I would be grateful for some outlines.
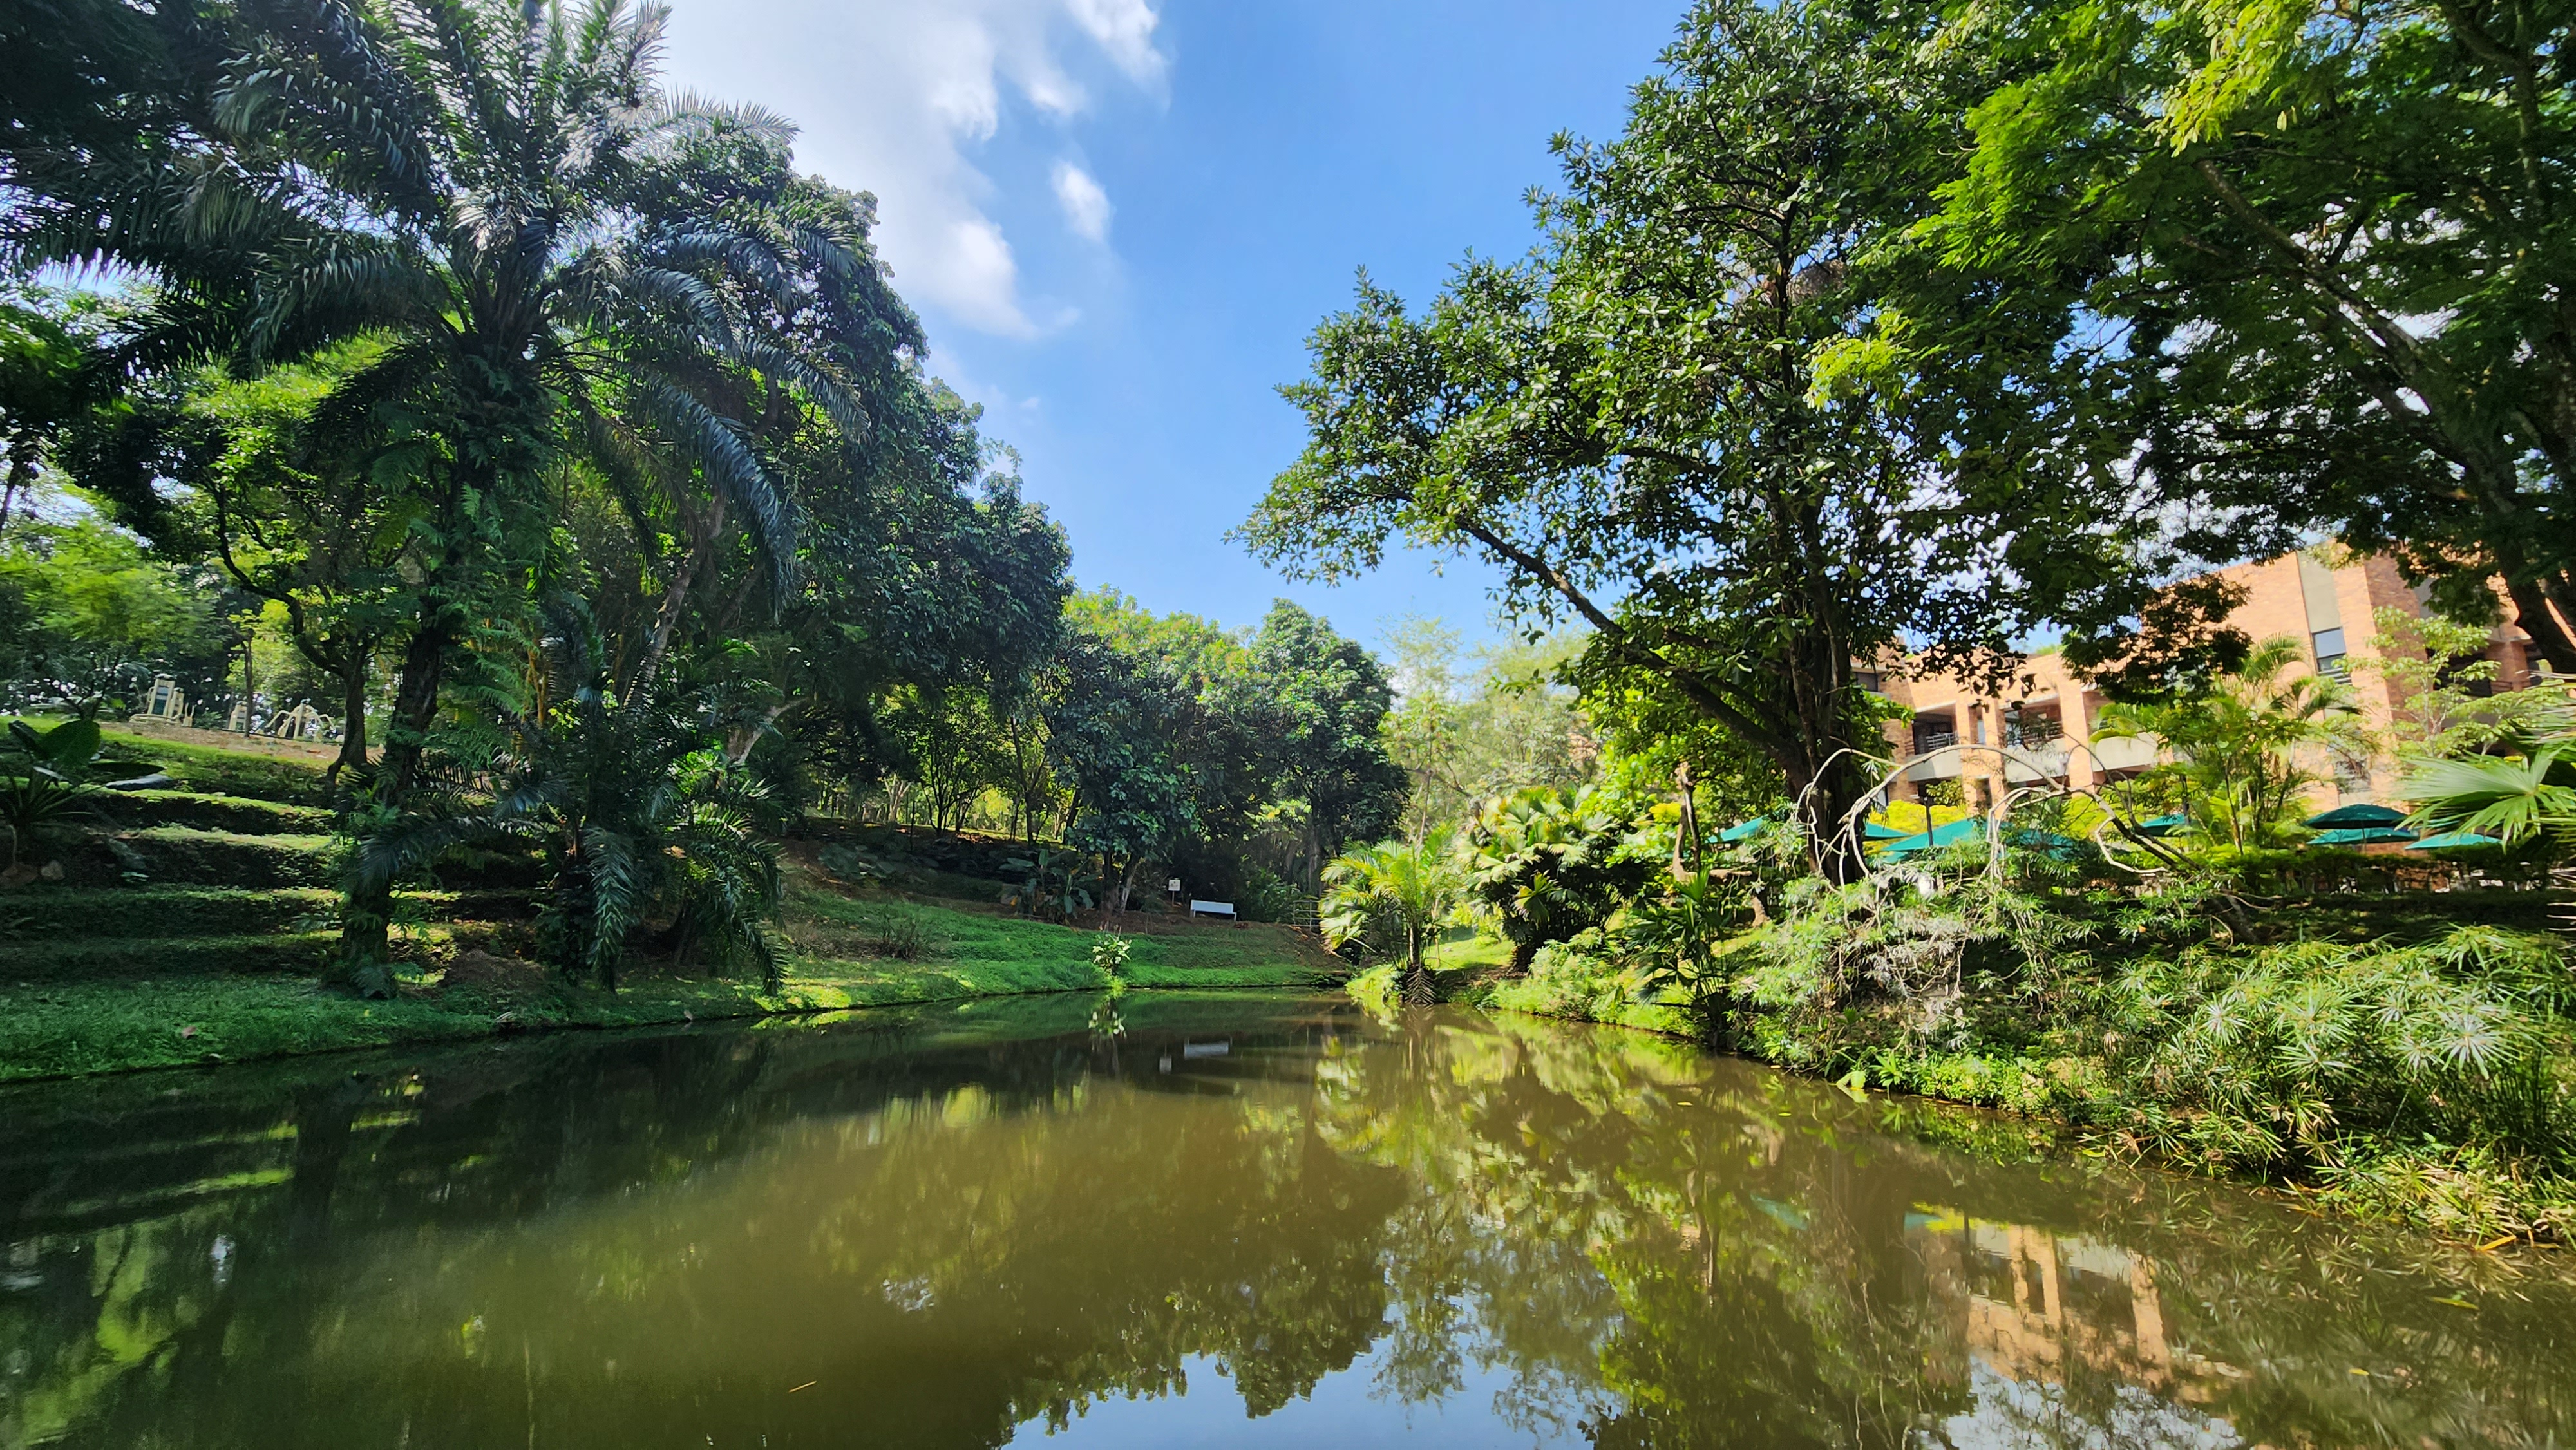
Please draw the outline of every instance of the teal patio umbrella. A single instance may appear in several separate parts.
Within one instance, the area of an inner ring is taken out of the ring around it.
[[[2335,846],[2353,846],[2391,842],[2413,842],[2416,838],[2414,831],[2392,826],[2370,826],[2327,830],[2314,837],[2309,844]]]
[[[2063,834],[2042,829],[2023,827],[2007,827],[2004,837],[2013,844],[2027,849],[2038,850],[2062,859],[2069,859],[2080,852],[2085,843]]]
[[[1868,841],[1888,841],[1904,839],[1911,833],[1873,821],[1866,821],[1865,825],[1864,838]]]
[[[2496,838],[2469,832],[2454,831],[2439,834],[2413,842],[2405,849],[2421,851],[2494,846],[2503,844]]]
[[[1886,858],[1903,858],[1926,851],[1942,849],[1983,834],[1983,822],[1972,817],[1893,840],[1883,847],[1881,855]]]
[[[1736,843],[1752,838],[1769,827],[1768,817],[1756,817],[1725,829],[1719,833],[1719,838],[1726,843]]]
[[[2304,826],[2321,830],[2396,826],[2406,819],[2406,813],[2384,805],[2369,803],[2352,803],[2306,818]]]
[[[2189,817],[2179,814],[2159,815],[2136,824],[2131,828],[2141,835],[2159,838],[2171,835],[2189,826]]]

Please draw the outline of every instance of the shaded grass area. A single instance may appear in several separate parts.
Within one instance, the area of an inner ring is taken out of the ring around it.
[[[1511,943],[1501,938],[1468,934],[1432,943],[1424,952],[1426,965],[1437,974],[1499,972],[1509,969],[1512,952]]]
[[[324,779],[327,762],[228,749],[162,738],[110,725],[103,730],[101,755],[105,760],[143,765],[171,776],[177,790],[320,807],[330,804],[330,791]]]
[[[1509,944],[1460,942],[1425,951],[1439,1001],[1506,1012],[1629,1028],[1694,1041],[1706,1038],[1705,1025],[1687,1005],[1634,1001],[1613,988],[1571,994],[1560,980],[1499,975],[1509,966]],[[1382,963],[1348,980],[1347,993],[1370,1010],[1382,1015],[1401,1009],[1401,964]]]
[[[0,892],[0,1081],[440,1042],[549,1029],[643,1027],[730,1018],[793,1018],[871,1006],[1098,990],[1106,981],[1091,959],[1096,932],[1006,916],[996,904],[1005,884],[964,872],[994,870],[1017,849],[1005,843],[889,829],[837,832],[882,850],[902,891],[838,882],[815,866],[811,840],[790,849],[787,897],[775,932],[783,967],[781,990],[764,992],[753,969],[646,961],[630,967],[619,992],[567,981],[529,962],[542,898],[533,861],[491,854],[447,861],[398,897],[396,923],[406,974],[392,999],[366,1000],[322,985],[336,949],[341,852],[322,759],[109,730],[104,753],[128,772],[165,771],[175,787],[107,798],[99,817],[44,843],[50,876]],[[1123,976],[1129,987],[1274,990],[1329,985],[1347,974],[1339,961],[1287,928],[1197,924],[1145,917],[1121,926],[1136,941]]]
[[[1095,932],[918,901],[845,895],[800,877],[786,913],[787,958],[782,992],[765,994],[756,981],[644,969],[615,993],[567,983],[518,960],[473,956],[406,984],[394,999],[371,1001],[324,988],[310,976],[278,974],[284,953],[298,953],[293,969],[313,971],[330,949],[328,936],[202,938],[157,943],[159,971],[134,958],[131,942],[48,942],[14,949],[60,955],[44,977],[0,981],[0,1082],[455,1040],[534,1030],[626,1028],[995,996],[1098,990],[1104,980],[1089,958]],[[1137,936],[1125,977],[1135,988],[1295,990],[1338,982],[1337,962],[1284,928],[1208,929]],[[128,973],[113,977],[63,970],[121,949]],[[885,954],[889,942],[903,944],[911,956]]]

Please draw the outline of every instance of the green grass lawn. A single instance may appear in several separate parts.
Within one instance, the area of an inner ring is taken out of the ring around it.
[[[1483,937],[1470,934],[1435,942],[1424,950],[1425,965],[1436,973],[1494,971],[1507,970],[1512,956],[1511,943],[1499,937]]]
[[[846,895],[800,875],[785,915],[787,966],[783,992],[765,995],[757,982],[640,970],[615,994],[525,970],[498,979],[457,970],[408,984],[394,1000],[367,1001],[295,976],[204,974],[186,959],[187,942],[170,942],[168,974],[107,979],[0,980],[0,1081],[224,1062],[562,1028],[620,1028],[1018,994],[1097,990],[1104,981],[1089,959],[1096,932],[924,901]],[[1126,978],[1138,989],[1312,988],[1339,980],[1339,963],[1284,928],[1145,924],[1135,933]],[[911,956],[885,955],[891,943]]]
[[[546,1029],[635,1027],[714,1019],[817,1014],[860,1007],[1101,989],[1091,930],[1015,918],[997,907],[1001,881],[907,867],[891,889],[846,887],[791,853],[788,892],[774,935],[784,963],[782,990],[770,995],[745,971],[726,978],[644,962],[631,969],[619,992],[570,983],[533,965],[534,867],[501,859],[443,865],[445,889],[404,892],[396,932],[413,971],[390,1000],[367,1000],[320,985],[333,957],[340,861],[321,760],[117,730],[109,731],[105,753],[119,762],[166,771],[176,787],[115,798],[112,819],[45,847],[70,871],[0,892],[0,1082],[431,1042]],[[1134,944],[1123,976],[1135,988],[1297,989],[1340,982],[1344,965],[1286,927],[1190,923],[1145,913],[1120,926]]]

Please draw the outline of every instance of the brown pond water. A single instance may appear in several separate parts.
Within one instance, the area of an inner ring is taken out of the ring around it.
[[[2486,1256],[2309,1216],[2247,1191],[2035,1151],[2024,1124],[1829,1088],[1635,1034],[1444,1010],[1389,1027],[1325,998],[1136,995],[1115,1006],[1069,997],[861,1016],[838,1024],[539,1041],[19,1089],[0,1094],[0,1447],[724,1447],[1421,1443],[1973,1447],[2566,1445],[2576,1441],[2576,1269],[2552,1254]]]

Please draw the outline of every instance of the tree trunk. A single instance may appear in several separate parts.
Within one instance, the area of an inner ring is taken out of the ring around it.
[[[397,692],[374,790],[374,803],[379,809],[397,813],[405,807],[414,788],[427,737],[434,720],[452,632],[437,610],[414,634],[404,654],[400,687]],[[393,883],[390,877],[353,869],[350,888],[344,903],[339,968],[341,982],[370,991],[389,991],[389,929]]]
[[[1423,961],[1420,924],[1407,921],[1407,969],[1404,979],[1402,995],[1406,1007],[1428,1007],[1436,1003],[1436,983]]]
[[[1679,804],[1672,870],[1676,880],[1691,880],[1700,870],[1701,844],[1695,804],[1695,782],[1688,760],[1676,765],[1674,776]]]
[[[342,672],[344,723],[339,753],[326,773],[326,784],[336,784],[345,770],[363,777],[367,764],[366,704],[369,649],[353,641],[348,648],[348,661]]]
[[[0,487],[0,528],[5,528],[15,503],[30,490],[36,474],[36,445],[30,431],[22,429],[13,435],[10,444],[10,461],[4,487]]]
[[[727,505],[720,492],[715,498],[704,528],[691,530],[691,542],[663,599],[645,654],[625,693],[632,693],[649,687],[656,677],[672,635],[681,616],[702,558],[724,526]]]
[[[2567,623],[2562,623],[2552,605],[2557,602],[2540,581],[2508,581],[2508,591],[2516,607],[2516,623],[2532,638],[2532,652],[2547,659],[2552,670],[2561,673],[2576,673],[2576,639],[2572,639]]]

